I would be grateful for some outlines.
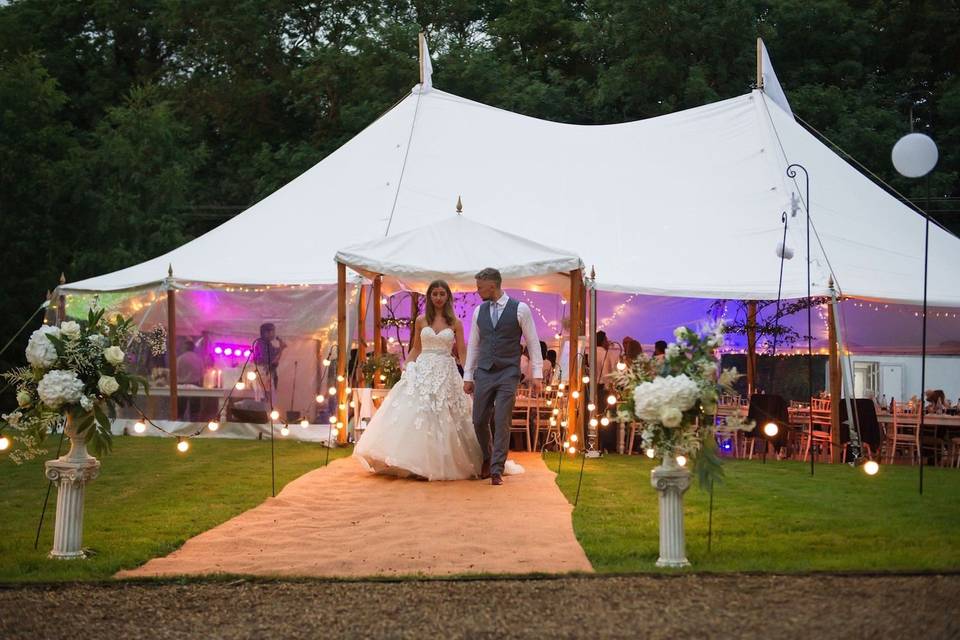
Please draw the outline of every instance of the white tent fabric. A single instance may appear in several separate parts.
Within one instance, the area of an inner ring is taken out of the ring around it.
[[[436,279],[443,279],[455,290],[475,290],[475,274],[485,267],[496,267],[511,287],[532,291],[543,291],[566,294],[570,291],[569,271],[584,267],[579,258],[571,253],[551,248],[518,236],[472,221],[460,215],[386,238],[344,248],[337,252],[335,260],[368,277],[384,274],[383,286],[386,293],[401,290],[425,291],[430,282]]]
[[[764,94],[771,100],[786,112],[792,115],[792,110],[776,74],[766,47],[762,40],[758,38],[758,46],[760,47],[761,73]]]
[[[917,302],[922,296],[923,218],[868,180],[810,134],[760,91],[681,112],[637,122],[599,126],[568,125],[534,119],[460,98],[434,88],[428,92],[414,91],[360,134],[295,180],[215,230],[159,258],[111,274],[68,285],[67,290],[115,290],[159,282],[171,263],[177,281],[247,284],[332,284],[337,278],[332,256],[339,248],[408,231],[449,217],[458,194],[462,194],[468,218],[548,246],[565,247],[596,267],[599,289],[658,295],[737,299],[777,297],[780,263],[775,247],[782,238],[781,212],[790,211],[791,196],[804,196],[803,185],[786,177],[787,164],[801,162],[809,172],[813,237],[812,294],[826,295],[831,271],[843,294],[886,301]],[[929,303],[960,307],[960,240],[939,227],[931,228]],[[788,244],[797,254],[784,268],[783,297],[793,298],[807,295],[803,210],[790,220]],[[281,245],[264,250],[264,232]]]

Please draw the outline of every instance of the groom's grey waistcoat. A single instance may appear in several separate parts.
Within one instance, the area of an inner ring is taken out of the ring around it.
[[[522,336],[522,330],[518,318],[518,301],[509,298],[499,317],[496,327],[493,326],[490,314],[490,302],[485,302],[480,309],[477,322],[480,335],[479,352],[477,365],[479,369],[487,371],[499,370],[509,367],[519,367],[521,352],[520,340]]]

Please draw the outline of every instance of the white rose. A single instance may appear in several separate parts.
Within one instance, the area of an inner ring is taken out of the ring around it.
[[[81,333],[81,326],[77,322],[71,321],[66,321],[61,324],[60,328],[61,334],[65,337],[74,339],[79,337]]]
[[[73,371],[53,370],[44,375],[37,387],[38,394],[42,402],[48,406],[55,409],[63,405],[79,401],[83,391],[83,383]]]
[[[118,346],[111,346],[104,351],[104,357],[109,363],[116,366],[124,361],[125,355],[123,351]]]
[[[88,396],[85,395],[80,398],[80,404],[83,409],[84,410],[89,412],[93,409],[94,403],[92,399]]]
[[[57,327],[47,326],[43,326],[32,333],[25,352],[26,358],[31,365],[36,368],[45,369],[52,366],[56,363],[58,356],[55,348],[52,342],[48,339],[47,335],[51,335],[55,337],[60,337],[60,331]]]
[[[108,396],[111,395],[119,389],[119,384],[115,378],[111,376],[101,376],[98,382],[98,388],[103,394]]]
[[[26,407],[31,404],[32,400],[30,393],[24,390],[20,390],[16,396],[19,407]]]
[[[680,425],[682,420],[682,412],[675,407],[665,407],[661,410],[659,418],[664,427],[670,428],[674,428]]]
[[[674,343],[670,343],[667,347],[665,351],[665,355],[666,359],[670,360],[675,358],[679,356],[680,350],[678,346]]]
[[[679,326],[673,332],[676,339],[679,340],[683,339],[687,333],[687,328],[683,326]]]

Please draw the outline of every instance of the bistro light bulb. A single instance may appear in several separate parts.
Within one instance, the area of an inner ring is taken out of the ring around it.
[[[676,461],[678,465],[682,467],[686,465],[687,461],[686,457],[682,455],[680,455],[676,457]]]
[[[570,447],[570,441],[565,441],[563,444],[564,448],[566,449]]]
[[[655,450],[652,448],[648,448],[645,453],[648,458],[653,459],[655,456]]]
[[[555,333],[554,337],[556,340],[560,340],[561,338],[562,337],[560,333]]]
[[[341,403],[337,406],[341,410],[346,410],[348,406],[346,403]]]
[[[779,428],[777,424],[771,421],[765,424],[763,428],[763,431],[765,435],[772,438],[778,434]]]
[[[382,374],[379,377],[379,378],[381,382],[385,382],[387,378],[386,375]]]
[[[300,422],[300,426],[303,428],[307,428],[309,425],[309,421],[306,419],[302,419]]]
[[[238,381],[235,385],[236,389],[241,391],[244,390],[246,385],[243,381]]]
[[[337,375],[337,378],[336,378],[338,382],[343,382],[345,379],[346,378],[342,375]]]
[[[552,410],[552,414],[555,415],[559,415],[560,411],[559,408],[555,408]]]
[[[582,381],[584,384],[588,384],[590,381],[590,377],[588,376],[584,376],[582,377]]]
[[[547,405],[545,406],[552,406],[552,401],[551,399],[547,399],[545,404]]]
[[[576,434],[572,434],[570,437],[570,441],[575,443],[576,442],[578,441],[578,435]]]
[[[146,428],[146,426],[143,422],[139,421],[137,421],[134,425],[134,431],[137,433],[144,433]]]
[[[592,418],[589,422],[590,426],[593,427],[597,427],[598,425],[598,421],[596,418]]]
[[[568,452],[572,455],[576,454],[577,451],[576,447],[572,446],[570,448],[569,446]]]
[[[276,410],[272,410],[269,415],[270,415],[271,420],[272,420],[276,421],[279,417],[280,415],[278,411]]]
[[[334,396],[335,395],[337,391],[336,387],[332,386],[328,388],[328,393],[330,396]]]
[[[2,436],[0,439],[0,451],[6,450],[10,447],[11,441],[7,436]]]
[[[391,335],[389,338],[388,336],[388,342],[389,344],[393,344],[394,343],[394,339]]]
[[[555,418],[551,417],[549,421],[550,426],[553,427],[557,426],[557,422]]]
[[[609,395],[607,398],[607,404],[612,405],[616,404],[617,400],[616,396],[614,395]]]
[[[353,390],[349,387],[348,386],[345,390],[346,395],[350,395],[352,391]]]
[[[179,452],[184,453],[188,451],[190,445],[187,440],[179,440],[176,446]]]
[[[568,423],[566,422],[568,421],[565,420],[561,421],[560,425],[562,428],[566,428]]]
[[[246,375],[247,380],[252,381],[254,381],[257,377],[255,372],[253,371],[248,371]]]
[[[600,424],[603,426],[607,426],[611,423],[608,417],[604,416],[604,417],[600,419]]]
[[[318,403],[322,403],[324,402],[326,398],[325,398],[324,394],[321,393],[316,396],[316,402]]]
[[[330,416],[329,421],[331,425],[336,423],[337,421],[337,420],[336,416]]]
[[[217,431],[219,427],[219,423],[216,421],[210,421],[207,426],[210,431],[213,432]]]
[[[547,385],[545,388],[545,392],[549,393],[552,391],[552,387],[551,385]]]
[[[596,407],[596,405],[595,404],[591,402],[592,403],[588,403],[587,408],[589,412],[591,412],[595,411]]]
[[[281,435],[285,437],[289,435],[289,429],[287,426],[283,426],[280,431]]]
[[[330,431],[331,436],[335,437],[339,434],[339,430],[338,427],[334,426]]]
[[[575,400],[579,399],[580,395],[579,391],[575,391],[577,390],[571,392],[571,397]]]
[[[558,391],[557,393],[557,397],[560,398],[564,397],[564,395],[565,395],[563,391]]]
[[[877,474],[879,470],[879,465],[876,461],[870,460],[863,465],[864,470],[867,475],[872,476]]]
[[[618,362],[616,366],[617,370],[622,371],[624,371],[627,367],[626,363],[622,362]]]
[[[332,362],[328,359],[324,358],[322,362],[323,366],[325,367],[329,367],[331,363]]]
[[[559,383],[558,385],[558,389],[562,392],[565,388],[565,384],[563,383]]]

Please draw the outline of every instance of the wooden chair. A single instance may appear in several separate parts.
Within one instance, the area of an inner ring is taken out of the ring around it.
[[[637,437],[641,435],[643,429],[642,424],[637,421],[632,421],[629,426],[629,433],[626,440],[625,447],[625,455],[633,455],[633,451]]]
[[[892,464],[898,450],[909,450],[911,464],[918,463],[920,454],[919,415],[916,409],[907,404],[893,402],[893,421],[887,430],[884,445],[884,453],[888,464]]]
[[[525,392],[524,394],[521,389],[516,398],[511,420],[510,432],[511,437],[517,433],[522,433],[526,442],[526,451],[532,451],[531,436],[530,430],[531,422],[531,396]]]
[[[805,415],[801,433],[801,447],[803,451],[803,461],[807,460],[813,447],[826,445],[828,455],[832,460],[833,444],[831,436],[831,408],[830,399],[811,398],[812,433],[809,414]]]
[[[554,416],[553,409],[559,409],[557,398],[552,394],[544,394],[532,398],[530,410],[533,421],[534,432],[533,439],[533,449],[542,451],[549,443],[562,444],[559,422],[559,413]],[[543,436],[541,445],[541,435]]]

